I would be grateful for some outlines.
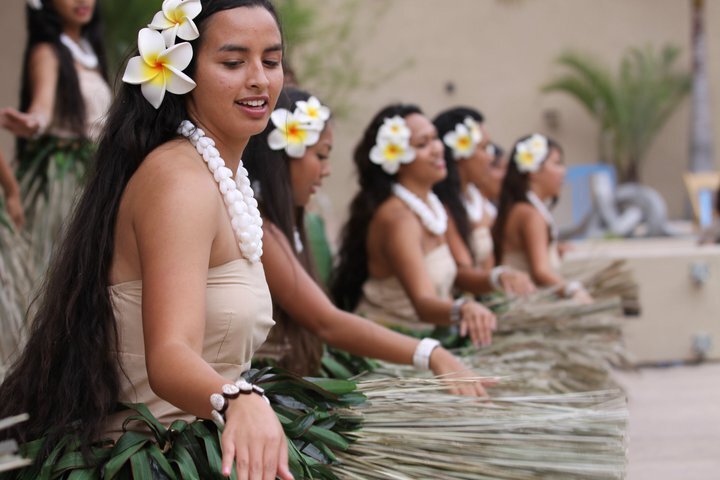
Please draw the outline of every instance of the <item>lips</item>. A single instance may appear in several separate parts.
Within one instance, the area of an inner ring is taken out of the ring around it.
[[[235,105],[239,107],[244,113],[254,119],[261,119],[265,117],[269,110],[269,101],[267,97],[259,96],[257,97],[247,97],[237,101],[235,101]]]
[[[74,10],[75,14],[80,17],[86,17],[92,14],[92,10],[87,6],[79,6],[81,7],[76,7]]]

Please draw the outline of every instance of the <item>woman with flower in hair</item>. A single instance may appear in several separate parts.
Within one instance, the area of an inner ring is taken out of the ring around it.
[[[38,302],[27,345],[0,387],[0,418],[22,412],[30,413],[30,420],[9,433],[24,442],[44,437],[39,458],[78,447],[97,463],[56,463],[51,455],[45,468],[55,475],[57,468],[82,468],[89,478],[122,474],[120,478],[216,478],[230,475],[235,467],[238,479],[290,479],[287,444],[280,424],[261,389],[241,377],[272,325],[271,301],[262,265],[262,222],[241,157],[250,136],[263,132],[282,87],[283,40],[276,12],[269,0],[164,0],[162,9],[138,35],[138,48],[124,69],[123,80],[99,143],[92,172],[54,259]],[[121,437],[112,448],[89,448],[96,439]],[[140,414],[119,411],[121,404],[133,404]],[[205,423],[193,419],[214,419],[217,430]]]
[[[490,345],[496,320],[494,315],[483,306],[467,298],[453,300],[452,295],[457,269],[446,239],[448,220],[445,208],[432,191],[433,186],[444,179],[447,173],[443,156],[443,145],[434,126],[417,107],[409,105],[392,105],[381,110],[371,122],[355,150],[354,159],[359,178],[360,191],[353,200],[349,219],[343,231],[338,265],[331,288],[333,299],[337,305],[385,325],[423,333],[437,326],[459,325],[461,336],[469,335],[475,345]]]
[[[281,366],[304,375],[318,375],[324,342],[357,355],[381,359],[396,363],[413,364],[420,369],[431,369],[437,375],[472,375],[455,357],[432,340],[417,340],[389,330],[368,320],[343,311],[335,307],[315,281],[310,251],[307,245],[304,224],[304,208],[330,171],[329,158],[333,143],[333,129],[329,109],[307,93],[293,88],[286,88],[281,96],[271,122],[263,133],[251,139],[246,150],[246,166],[260,194],[260,207],[265,220],[263,264],[275,306],[274,315],[276,325],[266,343],[256,355],[260,358],[272,358]],[[482,384],[463,383],[450,387],[453,392],[471,395],[485,395]]]
[[[111,92],[107,82],[104,48],[101,39],[100,7],[95,0],[27,0],[27,39],[23,67],[19,109],[7,108],[0,109],[0,124],[16,136],[17,173],[22,191],[37,262],[43,271],[55,241],[60,233],[76,195],[77,189],[84,175],[100,132],[103,120],[111,101]]]
[[[538,286],[556,288],[562,296],[575,299],[582,302],[591,302],[592,298],[578,281],[567,282],[560,274],[560,258],[557,246],[558,230],[548,205],[556,202],[561,190],[566,171],[561,147],[553,140],[538,133],[521,138],[515,145],[510,155],[509,165],[502,187],[498,214],[493,230],[495,257],[498,263],[528,273]]]
[[[489,181],[491,164],[494,160],[494,149],[487,132],[482,114],[471,108],[458,107],[443,112],[436,117],[434,123],[445,146],[444,156],[448,174],[443,181],[434,186],[434,190],[449,212],[448,243],[458,266],[457,285],[462,290],[478,295],[498,290],[517,295],[524,295],[534,291],[534,287],[527,274],[507,267],[495,266],[491,228],[495,219],[490,209],[491,204],[481,192],[479,186]]]

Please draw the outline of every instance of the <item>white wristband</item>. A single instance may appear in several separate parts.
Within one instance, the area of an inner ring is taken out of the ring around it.
[[[563,297],[569,298],[573,296],[580,291],[584,289],[584,287],[582,283],[578,281],[572,281],[567,283],[563,289]]]
[[[508,271],[508,268],[505,266],[496,266],[491,270],[490,279],[490,284],[494,289],[499,291],[504,290],[500,281],[500,276]]]
[[[421,370],[428,370],[430,367],[430,357],[435,348],[441,344],[438,340],[430,338],[425,338],[420,341],[415,350],[413,357],[413,364],[416,369]]]

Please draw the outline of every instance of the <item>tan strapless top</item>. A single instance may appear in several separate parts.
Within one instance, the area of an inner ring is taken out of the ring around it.
[[[504,251],[502,264],[531,275],[531,269],[528,257],[525,251],[517,250],[519,251],[505,252]],[[562,262],[557,247],[557,242],[550,243],[548,253],[550,265],[554,272],[559,274],[560,272]]]
[[[420,321],[410,299],[399,280],[395,277],[382,278],[369,278],[363,286],[363,294],[355,313],[381,324],[388,326],[399,326],[419,331],[434,328],[434,324],[426,323]],[[426,270],[435,288],[436,293],[439,298],[450,299],[453,286],[457,273],[457,267],[454,259],[447,244],[443,244],[427,253],[424,259]]]
[[[264,341],[273,325],[271,298],[261,263],[252,264],[242,258],[222,265],[209,269],[207,282],[205,327],[202,356],[219,374],[231,381],[238,379],[241,374],[249,369],[251,357]],[[118,328],[119,351],[115,352],[124,372],[120,372],[121,387],[119,401],[126,403],[144,403],[161,423],[168,425],[179,418],[191,422],[195,417],[184,413],[176,407],[158,397],[150,388],[146,369],[142,321],[142,284],[139,280],[119,284],[109,287]],[[124,411],[112,416],[105,434],[116,438],[121,433],[123,420],[128,416]]]
[[[108,84],[99,72],[95,70],[90,70],[80,66],[76,66],[80,90],[85,106],[85,114],[86,136],[93,141],[97,141],[104,125],[105,118],[112,101],[112,93]],[[77,135],[70,130],[59,119],[54,118],[48,130],[48,133],[63,138],[71,138]]]
[[[493,256],[493,240],[490,228],[487,226],[480,226],[473,229],[470,236],[470,245],[476,266],[484,265],[487,260]]]

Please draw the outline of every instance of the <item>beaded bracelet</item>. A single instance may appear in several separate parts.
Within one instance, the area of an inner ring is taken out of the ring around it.
[[[466,303],[471,300],[467,297],[460,297],[454,301],[451,308],[450,315],[450,319],[451,323],[459,323],[462,319],[462,311],[461,313],[462,306],[466,304]]]
[[[567,283],[562,292],[565,298],[570,298],[580,291],[584,289],[584,287],[582,283],[578,281],[572,281]]]
[[[242,394],[248,395],[254,393],[261,396],[269,405],[271,403],[265,394],[264,389],[248,382],[243,377],[233,384],[226,384],[222,386],[222,393],[213,393],[210,397],[210,402],[213,409],[211,415],[214,422],[221,427],[225,425],[225,414],[229,406],[231,400],[237,399]]]
[[[508,268],[505,266],[496,266],[491,270],[490,279],[490,283],[493,288],[498,291],[502,291],[503,289],[500,279],[501,275],[507,272]]]

